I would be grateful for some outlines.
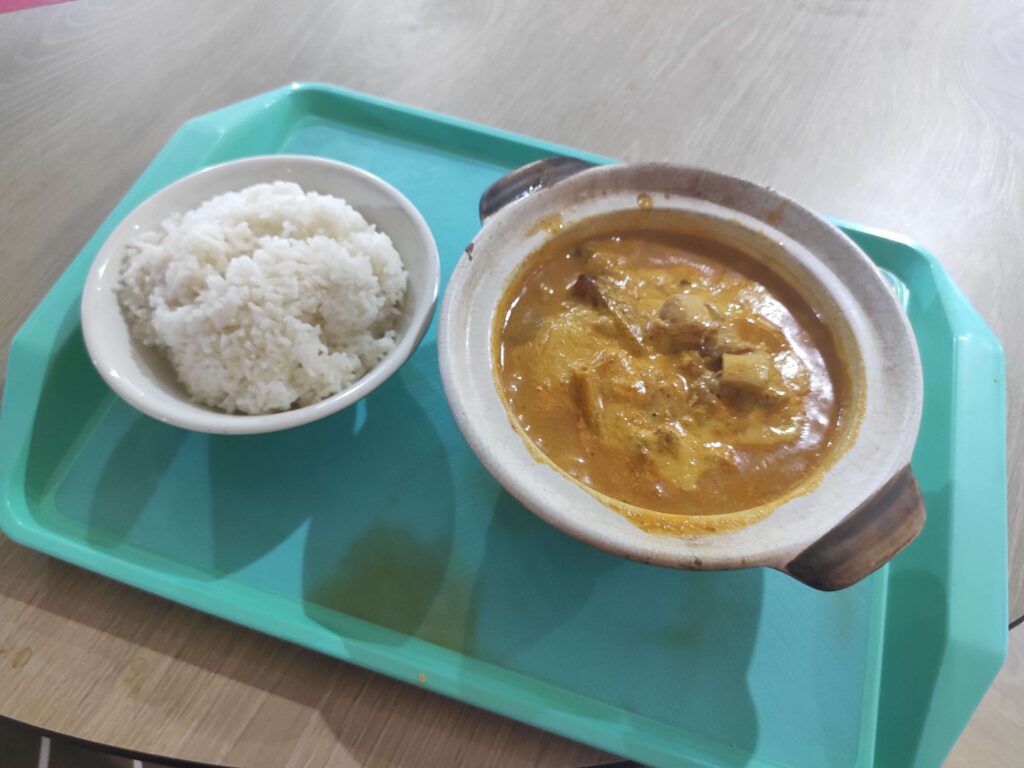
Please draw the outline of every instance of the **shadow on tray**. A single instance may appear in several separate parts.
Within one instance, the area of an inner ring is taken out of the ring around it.
[[[303,562],[303,596],[309,617],[333,631],[348,635],[359,632],[359,626],[345,620],[346,615],[407,635],[417,636],[446,647],[460,647],[469,630],[458,613],[457,585],[442,590],[451,557],[455,500],[447,448],[418,400],[410,392],[402,375],[393,377],[368,399],[350,440],[337,443],[338,456],[310,473],[329,472],[329,486],[337,492],[309,506],[310,515]]]

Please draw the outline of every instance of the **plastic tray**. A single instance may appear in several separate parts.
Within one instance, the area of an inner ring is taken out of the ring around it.
[[[12,342],[0,428],[3,531],[26,546],[210,613],[642,762],[659,765],[841,766],[937,765],[943,759],[1002,663],[1006,640],[1005,420],[1003,359],[999,345],[932,256],[902,238],[847,224],[843,226],[892,277],[918,335],[926,378],[925,416],[914,464],[930,513],[923,535],[888,567],[845,592],[821,594],[773,571],[677,572],[631,563],[587,547],[546,526],[505,494],[474,458],[454,425],[439,382],[434,327],[402,371],[358,406],[305,428],[265,436],[217,437],[177,430],[138,414],[112,394],[89,364],[79,329],[79,295],[89,263],[105,237],[129,210],[162,186],[201,167],[245,155],[284,152],[325,155],[365,167],[398,187],[420,208],[437,237],[446,276],[477,229],[477,197],[489,183],[519,164],[556,153],[607,160],[326,86],[296,84],[200,117],[177,132],[44,299]]]

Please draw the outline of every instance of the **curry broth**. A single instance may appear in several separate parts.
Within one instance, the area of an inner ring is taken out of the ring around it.
[[[851,385],[830,330],[818,313],[785,281],[738,248],[682,230],[683,219],[669,211],[644,210],[597,217],[556,235],[528,258],[510,281],[500,302],[492,335],[497,378],[512,418],[533,445],[563,472],[608,497],[655,512],[691,515],[721,514],[757,507],[790,495],[824,468],[851,420]]]

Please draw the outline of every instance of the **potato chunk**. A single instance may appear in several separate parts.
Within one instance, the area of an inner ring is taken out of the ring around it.
[[[772,367],[772,357],[765,352],[752,352],[744,354],[723,354],[722,360],[721,382],[724,386],[757,394],[763,394],[768,388],[770,374]]]

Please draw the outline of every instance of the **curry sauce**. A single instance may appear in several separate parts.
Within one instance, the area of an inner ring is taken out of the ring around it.
[[[644,212],[600,217],[561,232],[529,257],[511,280],[497,310],[493,335],[496,375],[510,415],[528,441],[564,473],[604,495],[647,510],[680,515],[719,514],[754,508],[793,493],[823,467],[850,422],[851,385],[828,325],[798,292],[754,257],[736,247],[672,227],[671,212]]]

